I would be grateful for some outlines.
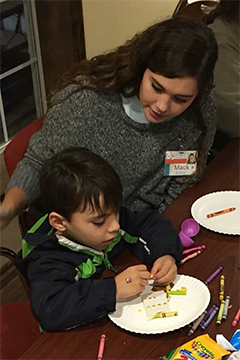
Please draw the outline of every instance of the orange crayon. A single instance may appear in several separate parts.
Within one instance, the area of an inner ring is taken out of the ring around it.
[[[234,211],[235,210],[237,209],[235,207],[231,207],[231,208],[224,209],[220,211],[208,214],[207,213],[207,218],[209,218],[224,214],[230,212]]]

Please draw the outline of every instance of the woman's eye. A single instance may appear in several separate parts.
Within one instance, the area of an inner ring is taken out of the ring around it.
[[[179,103],[186,103],[187,101],[188,100],[178,98],[174,98],[175,101]]]
[[[152,86],[155,91],[159,93],[163,92],[162,91],[162,89],[158,87],[153,83],[152,82]]]

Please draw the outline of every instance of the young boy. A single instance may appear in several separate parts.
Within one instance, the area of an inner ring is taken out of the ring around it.
[[[132,212],[122,206],[122,187],[119,177],[113,168],[99,156],[84,148],[75,147],[63,151],[54,156],[43,165],[41,175],[41,191],[43,203],[48,214],[38,221],[23,240],[22,255],[22,264],[25,269],[30,287],[32,312],[44,331],[58,331],[95,321],[115,310],[115,306],[117,298],[125,298],[140,293],[148,283],[151,273],[156,282],[165,284],[174,280],[181,257],[182,247],[177,234],[169,221],[165,219],[156,211],[149,210],[138,212]],[[99,279],[99,275],[107,268],[112,269],[112,262],[126,247],[130,247],[131,252],[143,263],[128,268],[114,277]],[[145,264],[152,266],[150,274]]]

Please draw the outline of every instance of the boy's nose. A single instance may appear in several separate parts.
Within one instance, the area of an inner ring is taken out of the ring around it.
[[[108,230],[111,233],[117,233],[117,231],[118,231],[120,227],[118,219],[118,217],[114,217],[114,219],[112,220]]]

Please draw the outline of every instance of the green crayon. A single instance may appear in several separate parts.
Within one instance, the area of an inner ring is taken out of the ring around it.
[[[230,296],[226,296],[225,303],[223,311],[222,320],[225,321],[227,317],[229,302],[230,304]]]
[[[225,300],[222,300],[220,306],[217,318],[216,325],[219,326],[220,326],[222,319],[223,313],[225,302]]]
[[[181,291],[183,290],[176,290],[174,291],[172,290],[168,292],[170,293],[168,294],[173,295],[186,295],[187,294],[186,290]]]

